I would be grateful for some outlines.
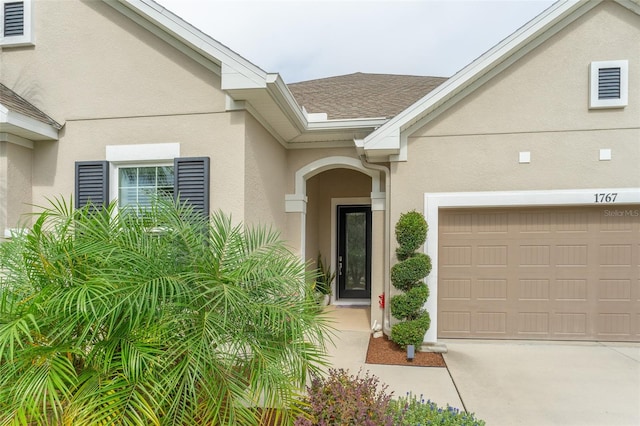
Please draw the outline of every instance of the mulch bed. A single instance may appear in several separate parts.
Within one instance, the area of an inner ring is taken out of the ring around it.
[[[366,363],[371,364],[401,365],[408,366],[433,367],[447,367],[442,354],[438,353],[416,351],[413,362],[406,359],[406,350],[401,349],[397,344],[391,341],[385,336],[377,338],[370,337],[367,353]]]

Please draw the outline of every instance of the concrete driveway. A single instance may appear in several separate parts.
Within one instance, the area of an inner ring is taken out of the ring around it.
[[[493,425],[640,425],[640,344],[611,343],[498,341],[450,341],[445,341],[449,351],[444,357],[465,408]]]
[[[338,330],[334,347],[329,350],[333,367],[350,369],[354,374],[361,369],[376,375],[396,397],[410,391],[443,406],[449,405],[475,413],[477,417],[486,421],[488,426],[517,425],[548,426],[558,425],[605,426],[640,425],[640,344],[610,343],[444,340],[449,350],[445,357],[447,368],[410,367],[364,364],[369,337],[368,312],[364,309],[334,308],[333,312]]]

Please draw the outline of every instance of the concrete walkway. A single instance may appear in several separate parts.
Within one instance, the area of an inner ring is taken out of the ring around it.
[[[329,350],[333,367],[348,369],[354,373],[361,369],[368,370],[389,386],[388,390],[398,396],[410,391],[443,406],[449,405],[473,412],[490,426],[511,425],[549,426],[554,425],[602,425],[623,426],[640,425],[640,344],[610,343],[445,340],[449,351],[445,356],[447,368],[408,367],[365,364],[369,333],[369,311],[365,308],[329,308],[338,332],[334,341],[336,346]]]

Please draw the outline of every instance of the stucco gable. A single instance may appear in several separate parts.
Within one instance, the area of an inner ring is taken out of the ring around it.
[[[623,6],[628,13],[640,14],[640,3],[636,0],[560,0],[514,33],[457,73],[451,78],[365,138],[356,142],[371,160],[403,161],[407,159],[407,138],[414,132],[462,100],[563,29],[605,1],[609,1]]]

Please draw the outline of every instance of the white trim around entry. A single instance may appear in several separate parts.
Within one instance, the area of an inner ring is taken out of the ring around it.
[[[441,208],[468,208],[501,207],[554,206],[640,204],[640,188],[597,188],[591,189],[532,191],[502,191],[480,192],[436,193],[424,193],[424,214],[430,229],[424,248],[426,253],[431,257],[432,269],[426,280],[430,290],[430,296],[425,306],[431,317],[431,326],[425,335],[424,342],[437,343],[438,281],[438,244],[439,212]]]
[[[380,191],[380,171],[364,167],[360,160],[353,157],[333,156],[331,157],[322,158],[307,164],[296,171],[294,184],[295,193],[291,194],[285,194],[285,212],[290,213],[301,213],[300,233],[301,237],[300,244],[300,255],[303,260],[306,258],[305,250],[306,238],[306,208],[308,199],[306,192],[306,183],[308,179],[322,172],[329,170],[343,168],[354,170],[364,174],[371,178],[371,197],[367,203],[372,205],[372,210],[386,210],[386,194]]]

